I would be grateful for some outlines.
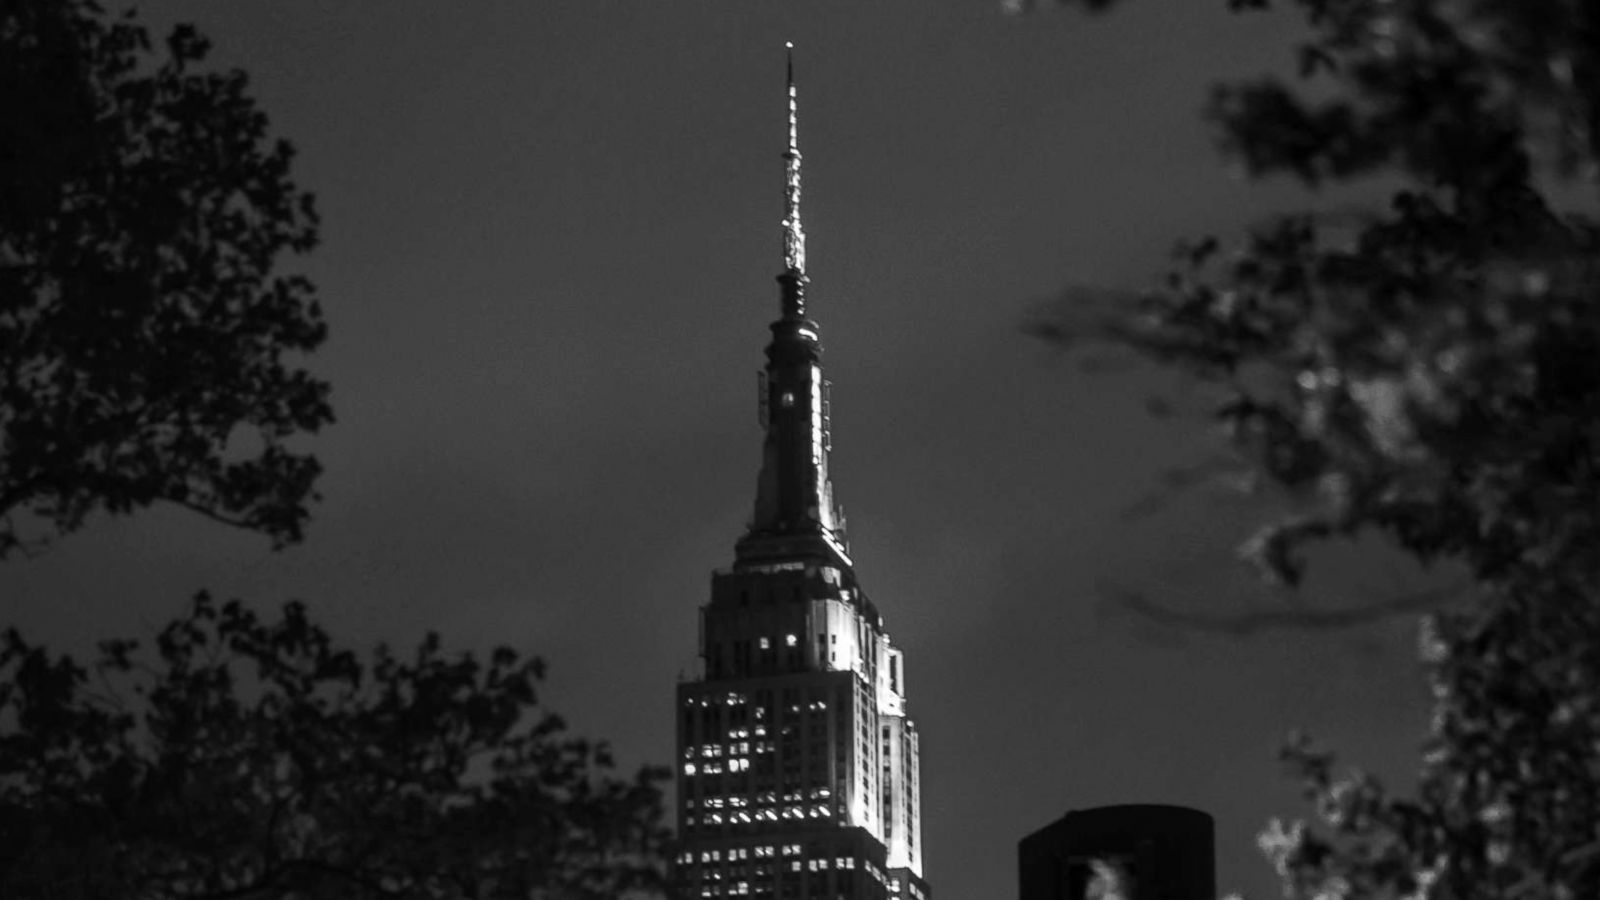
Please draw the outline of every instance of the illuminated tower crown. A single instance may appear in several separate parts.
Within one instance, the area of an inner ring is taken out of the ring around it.
[[[791,48],[788,69],[788,135],[780,317],[772,324],[760,394],[763,449],[753,520],[736,545],[733,567],[713,573],[710,602],[701,609],[699,672],[678,685],[678,819],[681,844],[675,867],[683,897],[759,897],[777,900],[926,900],[929,891],[922,877],[918,735],[906,712],[903,658],[884,630],[881,617],[858,583],[829,476],[830,435],[828,385],[822,374],[819,329],[805,314],[806,246],[801,224],[797,97]]]

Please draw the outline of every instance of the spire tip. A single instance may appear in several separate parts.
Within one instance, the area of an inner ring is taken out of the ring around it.
[[[797,93],[794,75],[793,42],[786,42],[787,56],[788,144],[784,157],[786,164],[786,198],[784,226],[785,260],[786,271],[803,277],[805,269],[805,238],[800,221],[800,197],[801,189],[800,154],[798,146],[798,128]],[[798,298],[792,303],[798,310]]]

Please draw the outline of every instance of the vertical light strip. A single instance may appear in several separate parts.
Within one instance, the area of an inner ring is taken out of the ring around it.
[[[786,194],[785,217],[783,224],[785,235],[785,263],[787,270],[802,275],[806,265],[805,235],[802,228],[800,214],[801,184],[801,157],[798,147],[798,119],[797,90],[794,78],[792,43],[787,43],[788,146],[784,157],[786,161]]]

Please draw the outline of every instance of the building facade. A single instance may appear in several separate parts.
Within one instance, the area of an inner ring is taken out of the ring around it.
[[[733,565],[712,574],[710,600],[700,611],[699,671],[677,690],[678,847],[674,875],[684,898],[751,897],[796,900],[928,900],[921,845],[918,734],[907,713],[904,660],[884,629],[882,618],[858,582],[829,475],[829,385],[822,373],[820,331],[806,313],[805,236],[801,226],[797,104],[792,58],[789,65],[783,272],[780,276],[780,317],[773,323],[758,393],[764,439],[752,521],[736,543]]]
[[[1204,812],[1181,806],[1154,804],[1126,804],[1069,812],[1059,820],[1025,837],[1018,845],[1020,900],[1091,900],[1097,898],[1124,900],[1215,900],[1214,830],[1212,817]]]

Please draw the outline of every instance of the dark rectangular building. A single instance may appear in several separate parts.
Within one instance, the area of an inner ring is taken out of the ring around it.
[[[1075,811],[1024,838],[1018,846],[1020,900],[1215,900],[1214,833],[1212,817],[1201,811],[1178,806],[1147,804],[1130,804]]]

